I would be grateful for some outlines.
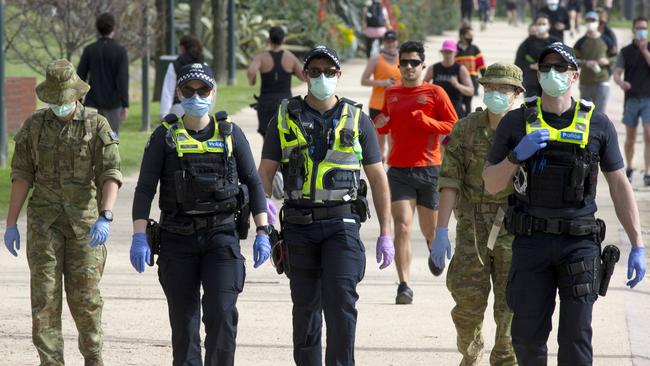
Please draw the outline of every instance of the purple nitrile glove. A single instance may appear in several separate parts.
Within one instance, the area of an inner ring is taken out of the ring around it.
[[[274,201],[270,198],[266,198],[267,211],[268,223],[271,225],[275,225],[276,220],[276,216],[278,212],[277,206],[275,205]]]
[[[634,288],[643,278],[645,274],[646,270],[646,265],[645,252],[644,247],[636,247],[631,250],[628,260],[628,269],[627,276],[628,280],[627,284],[630,288]],[[634,278],[631,277],[635,274]]]
[[[389,235],[382,235],[377,239],[376,252],[376,259],[378,264],[381,263],[379,268],[383,269],[389,266],[392,262],[394,258],[395,254],[395,250],[392,239]]]

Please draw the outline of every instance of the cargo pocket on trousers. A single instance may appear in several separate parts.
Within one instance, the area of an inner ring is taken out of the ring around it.
[[[245,260],[240,251],[233,246],[229,246],[231,252],[234,258],[223,262],[226,264],[232,269],[232,278],[233,290],[238,293],[242,292],[244,287],[246,274]]]

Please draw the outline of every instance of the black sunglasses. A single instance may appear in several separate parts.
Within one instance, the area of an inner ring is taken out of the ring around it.
[[[200,97],[204,98],[209,96],[209,95],[212,90],[210,87],[206,86],[197,89],[187,86],[183,86],[185,87],[180,88],[181,93],[184,98],[192,98],[197,92]]]
[[[409,65],[414,68],[417,67],[422,64],[422,61],[421,60],[413,59],[400,59],[399,64],[399,66],[405,68],[409,66]]]
[[[306,71],[309,77],[312,78],[318,78],[323,74],[324,74],[326,78],[332,78],[336,76],[338,74],[339,70],[335,68],[324,69],[314,68],[307,68]]]
[[[553,68],[558,72],[563,73],[570,69],[573,69],[570,64],[566,63],[558,63],[554,64],[548,63],[540,63],[538,66],[539,71],[542,72],[547,73],[545,72],[550,72],[551,68]]]

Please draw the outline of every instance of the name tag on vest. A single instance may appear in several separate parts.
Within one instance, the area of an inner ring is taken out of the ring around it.
[[[223,141],[208,141],[207,144],[208,147],[211,148],[224,148],[225,145]]]
[[[582,133],[574,132],[568,132],[564,131],[560,133],[560,138],[565,139],[577,141],[581,141],[582,139],[583,134]]]

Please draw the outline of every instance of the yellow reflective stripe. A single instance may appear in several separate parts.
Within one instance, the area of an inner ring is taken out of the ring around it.
[[[232,144],[232,136],[228,136],[225,141],[219,133],[218,127],[218,123],[214,120],[215,128],[214,136],[210,139],[202,142],[195,139],[188,133],[181,119],[177,123],[178,126],[174,132],[174,137],[176,144],[176,150],[179,157],[182,157],[185,153],[200,154],[208,152],[213,153],[223,153],[226,145],[228,149],[228,157],[232,156],[233,151]]]
[[[534,131],[542,129],[548,129],[550,136],[549,141],[556,141],[566,143],[578,144],[581,148],[585,148],[588,142],[590,121],[594,107],[592,103],[589,112],[585,112],[580,108],[583,102],[579,99],[576,103],[574,114],[571,124],[565,128],[560,130],[556,129],[549,125],[544,121],[541,106],[541,98],[537,98],[537,109],[538,109],[536,121],[526,124],[526,134],[532,133]]]

